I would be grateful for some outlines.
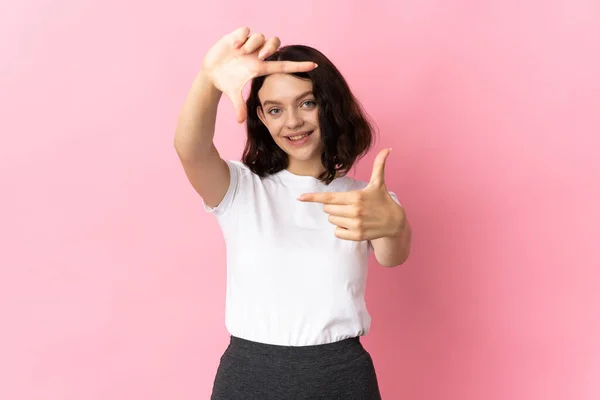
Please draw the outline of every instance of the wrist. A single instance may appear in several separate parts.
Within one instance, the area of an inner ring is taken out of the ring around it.
[[[391,225],[390,227],[391,237],[397,237],[401,236],[404,230],[406,223],[406,214],[404,208],[394,202],[391,214],[390,221]]]
[[[199,72],[196,78],[196,84],[200,87],[207,90],[211,91],[215,96],[219,96],[223,93],[215,86],[210,70],[203,68]]]

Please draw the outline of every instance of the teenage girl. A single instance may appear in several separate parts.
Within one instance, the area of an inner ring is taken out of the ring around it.
[[[370,182],[362,182],[347,176],[347,172],[371,147],[373,140],[372,127],[340,72],[322,53],[308,46],[294,45],[280,48],[280,41],[276,36],[266,41],[263,35],[242,27],[222,37],[207,53],[181,112],[175,136],[175,147],[189,181],[201,197],[204,209],[216,216],[224,236],[227,252],[226,326],[231,336],[216,373],[211,399],[381,399],[373,359],[361,344],[360,337],[368,333],[371,320],[365,302],[368,254],[372,250],[379,264],[389,267],[400,265],[407,259],[410,248],[411,230],[404,210],[395,194],[387,190],[384,181],[384,164],[390,149],[384,149],[376,157]],[[223,93],[232,101],[238,122],[246,122],[247,140],[241,161],[223,161],[213,143],[218,104]],[[244,102],[241,89],[251,80],[249,98]]]

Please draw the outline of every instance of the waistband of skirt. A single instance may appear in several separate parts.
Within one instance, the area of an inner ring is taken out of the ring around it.
[[[326,363],[334,363],[358,357],[366,352],[360,340],[359,336],[345,339],[330,343],[301,346],[289,346],[268,344],[252,341],[231,335],[229,347],[227,351],[234,357],[250,358],[256,359],[261,358],[269,360],[290,361],[312,361],[319,364]]]

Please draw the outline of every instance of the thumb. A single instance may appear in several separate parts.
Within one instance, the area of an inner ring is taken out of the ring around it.
[[[372,173],[370,181],[368,186],[373,187],[383,187],[385,184],[384,174],[385,170],[385,163],[388,156],[391,151],[391,147],[387,149],[384,149],[379,152],[374,161]]]
[[[247,110],[245,102],[242,95],[241,91],[232,96],[231,100],[234,108],[236,119],[239,124],[243,123],[247,117]]]

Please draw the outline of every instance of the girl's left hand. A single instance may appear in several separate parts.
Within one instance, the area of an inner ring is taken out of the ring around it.
[[[344,192],[309,193],[300,195],[297,199],[304,202],[315,202],[324,204],[323,209],[329,216],[329,221],[336,226],[335,234],[337,238],[356,241],[369,240],[398,235],[401,231],[405,220],[405,210],[393,200],[386,187],[384,180],[385,161],[392,149],[384,149],[376,156],[370,181],[364,189],[356,191]]]

